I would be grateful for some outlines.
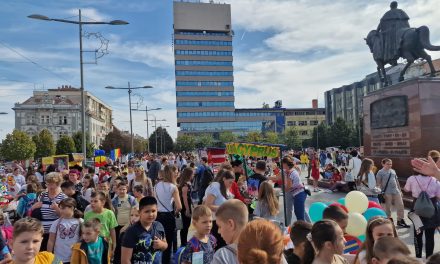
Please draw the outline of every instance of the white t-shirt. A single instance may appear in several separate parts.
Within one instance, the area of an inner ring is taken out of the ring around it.
[[[18,185],[22,186],[26,184],[26,180],[24,176],[22,175],[17,175],[15,176],[14,174],[14,178],[17,184],[20,184]]]
[[[209,195],[213,195],[215,198],[213,205],[219,206],[228,200],[221,194],[220,187],[220,183],[218,182],[212,182],[207,188],[205,192],[205,196],[203,197],[203,201],[205,201],[208,196]],[[232,194],[227,189],[227,195],[228,197],[232,197]],[[213,214],[213,218],[215,221],[215,214]]]
[[[349,163],[348,168],[350,171],[353,177],[356,179],[359,173],[362,161],[357,157],[354,157],[350,159]]]
[[[38,182],[42,183],[44,180],[44,175],[37,171],[35,174],[38,180]]]
[[[56,237],[54,243],[54,254],[64,262],[70,262],[71,254],[71,247],[76,243],[80,241],[80,226],[83,220],[74,218],[68,219],[64,219],[60,218],[53,223],[50,228],[49,233],[56,233]]]
[[[94,174],[92,178],[95,184],[95,186],[97,186],[99,182],[99,176],[96,174]]]
[[[158,212],[174,212],[172,204],[174,200],[173,198],[173,194],[177,189],[177,188],[174,184],[166,182],[158,182],[155,187],[156,197],[158,201]]]
[[[133,180],[135,177],[135,173],[128,173],[127,175],[127,179],[128,183],[130,183],[132,179]]]
[[[85,191],[83,188],[82,193],[82,195],[84,199],[88,201],[90,204],[91,200],[91,195],[94,190],[92,189],[94,188],[87,188]]]

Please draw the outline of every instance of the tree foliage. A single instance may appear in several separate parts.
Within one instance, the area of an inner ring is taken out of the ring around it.
[[[135,136],[133,140],[133,144],[134,152],[137,153],[143,153],[147,151],[148,149],[148,140],[142,137],[139,136]]]
[[[196,147],[196,140],[194,136],[190,135],[181,135],[177,137],[176,142],[176,146],[175,150],[180,152],[183,151],[190,152],[188,151],[193,151]]]
[[[36,146],[31,137],[26,133],[22,131],[16,130],[14,129],[11,134],[7,134],[5,139],[2,142],[0,149],[1,154],[3,158],[10,161],[17,160],[24,160],[33,158],[36,150]]]
[[[113,131],[112,131],[106,135],[104,139],[101,143],[100,149],[104,150],[106,153],[110,153],[111,150],[115,149],[120,148],[122,154],[123,153],[129,153],[131,150],[131,146],[130,137],[128,136],[123,135],[121,131],[115,127],[114,126]]]
[[[35,158],[37,159],[39,158],[51,156],[55,154],[56,150],[56,146],[53,137],[52,133],[47,129],[42,129],[40,133],[33,136],[32,139],[36,146]]]
[[[174,146],[173,141],[171,137],[168,133],[166,129],[161,127],[158,127],[149,138],[150,148],[150,152],[157,153],[168,153],[172,151]]]
[[[237,141],[237,138],[235,134],[234,135],[232,131],[224,131],[219,134],[219,141],[220,141],[222,146],[225,146],[225,143],[233,142]]]
[[[82,132],[78,131],[80,132],[77,132],[72,135],[72,139],[74,140],[76,152],[81,153],[82,153]],[[90,138],[87,132],[86,137],[86,156],[89,158],[94,156],[94,151],[96,147],[94,144],[95,143],[90,142]]]
[[[331,126],[324,123],[322,123],[313,129],[313,136],[310,142],[310,146],[316,147],[322,149],[332,146],[336,146],[344,149],[351,146],[359,146],[359,132],[345,121],[339,117]]]
[[[301,148],[301,143],[302,143],[300,139],[299,134],[296,128],[294,127],[289,127],[283,132],[282,137],[282,141],[288,148],[292,149],[296,149]]]
[[[209,134],[200,134],[202,135],[197,135],[196,140],[196,147],[199,148],[213,147],[214,145],[214,141],[213,137]]]
[[[279,139],[278,133],[272,132],[273,131],[265,133],[264,142],[272,144],[279,144],[281,143],[280,141],[280,137]]]
[[[263,138],[262,134],[259,132],[251,132],[247,134],[246,140],[249,142],[261,142]]]
[[[71,136],[66,135],[62,135],[57,142],[56,147],[56,153],[57,155],[73,153],[76,152],[75,143]]]

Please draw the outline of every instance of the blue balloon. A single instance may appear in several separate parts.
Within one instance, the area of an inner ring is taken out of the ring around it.
[[[345,198],[341,198],[337,200],[338,204],[339,202],[340,204],[345,206]]]
[[[365,235],[361,235],[357,238],[362,242],[364,242],[366,238],[366,236]]]
[[[320,202],[315,202],[310,206],[309,210],[310,220],[311,218],[312,222],[315,222],[319,221],[323,219],[323,213],[325,209],[325,208],[329,207],[324,203]]]
[[[369,208],[363,214],[367,221],[368,221],[372,218],[376,216],[388,217],[384,210],[377,208]]]

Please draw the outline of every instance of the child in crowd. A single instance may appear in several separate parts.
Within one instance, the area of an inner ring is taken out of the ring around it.
[[[264,219],[257,219],[248,223],[241,233],[237,242],[238,258],[238,262],[241,264],[279,264],[284,263],[283,251],[284,247],[283,236],[278,226],[271,222]]]
[[[348,224],[348,215],[341,207],[337,206],[328,206],[323,212],[323,219],[326,219],[335,221],[343,231],[345,233],[346,228]]]
[[[96,218],[100,221],[101,225],[101,229],[100,231],[102,236],[109,242],[110,246],[109,250],[111,255],[113,255],[114,250],[116,246],[116,236],[115,229],[118,225],[118,223],[114,213],[111,210],[104,208],[104,206],[107,200],[107,196],[103,192],[99,191],[92,194],[91,198],[91,211],[87,212],[84,217],[84,220],[87,221],[91,219]]]
[[[218,230],[220,234],[227,244],[225,247],[223,247],[216,251],[213,257],[212,264],[238,264],[237,253],[237,243],[241,232],[247,224],[248,218],[248,211],[247,207],[244,203],[236,199],[232,199],[227,201],[220,206],[216,212],[216,218],[217,224],[219,228]]]
[[[162,251],[167,250],[168,245],[165,239],[165,232],[161,223],[156,221],[157,215],[157,201],[155,197],[148,196],[141,199],[139,203],[139,220],[129,227],[128,227],[122,240],[121,261],[122,264],[139,263],[151,263],[158,264],[162,263]]]
[[[279,212],[279,205],[278,200],[275,194],[274,187],[273,189],[272,184],[266,181],[261,183],[258,194],[258,200],[256,204],[256,207],[253,213],[256,216],[270,220],[277,220],[277,216]]]
[[[200,205],[195,207],[192,214],[192,222],[195,229],[195,233],[193,237],[188,242],[181,256],[181,260],[183,264],[197,263],[210,264],[213,259],[214,253],[214,249],[216,245],[216,240],[214,236],[210,234],[212,227],[212,212],[206,205]]]
[[[47,246],[47,250],[54,253],[64,263],[69,263],[71,258],[71,247],[80,240],[80,229],[82,221],[81,217],[82,213],[76,209],[76,201],[72,198],[66,198],[59,203],[60,213],[60,218],[53,223],[50,228],[49,233],[49,238]]]
[[[75,191],[80,192],[82,192],[81,191],[83,187],[80,178],[80,173],[79,171],[75,169],[71,169],[69,172],[68,178],[70,182],[72,182],[74,185]]]
[[[366,233],[366,238],[362,246],[355,259],[355,263],[362,264],[367,264],[371,263],[373,255],[373,248],[375,241],[382,237],[397,237],[397,233],[393,224],[389,219],[381,217],[373,217],[368,221]]]
[[[85,200],[87,200],[90,204],[91,199],[91,195],[95,190],[95,184],[93,178],[89,175],[85,175],[82,182],[83,186],[81,192],[81,193]]]
[[[12,260],[10,252],[8,245],[0,231],[0,262],[1,264],[5,264]]]
[[[104,182],[100,182],[98,186],[98,190],[101,191],[103,191],[105,193],[109,193],[110,189],[110,183],[107,181],[102,181]]]
[[[380,237],[374,244],[373,251],[372,264],[386,264],[391,259],[397,257],[408,257],[411,253],[407,246],[398,238],[394,237]]]
[[[81,194],[81,192],[76,190],[75,188],[75,184],[73,182],[69,181],[66,181],[61,184],[61,186],[62,192],[69,197],[74,199],[76,201],[77,205],[77,209],[81,211],[82,212],[84,212],[89,203]]]
[[[356,183],[359,188],[360,191],[364,193],[367,197],[369,201],[373,201],[379,204],[380,204],[380,202],[378,198],[378,194],[382,191],[377,187],[375,174],[374,171],[374,161],[370,159],[366,158],[365,157],[362,161],[360,169],[356,179]]]
[[[114,180],[109,182],[110,184],[110,199],[112,199],[116,196],[118,191],[117,190],[119,183],[123,182],[123,179],[120,177],[115,177]],[[113,177],[112,178],[113,180]]]
[[[73,245],[72,250],[70,263],[75,264],[110,264],[109,244],[107,242],[104,238],[100,236],[101,224],[97,218],[93,218],[85,222],[82,226],[82,239],[80,242]]]
[[[189,228],[191,224],[192,204],[191,195],[192,189],[192,185],[191,183],[193,179],[194,174],[194,170],[190,168],[185,168],[180,174],[179,183],[178,187],[180,199],[182,206],[181,216],[182,218],[183,227],[180,232],[181,246],[185,246],[187,242],[187,237]]]
[[[62,264],[61,260],[57,259],[53,254],[45,251],[39,252],[40,247],[43,239],[43,227],[41,223],[37,220],[33,218],[26,217],[18,220],[14,224],[14,229],[13,236],[12,247],[14,254],[14,259],[12,263],[20,264],[24,263],[43,264],[51,263],[52,264]]]
[[[19,216],[23,218],[27,216],[30,216],[31,211],[30,211],[32,206],[37,200],[37,185],[34,183],[30,183],[26,185],[26,194],[19,198],[19,200],[16,211]]]
[[[291,249],[284,252],[286,258],[287,264],[293,264],[312,263],[315,253],[313,248],[310,242],[307,237],[310,233],[312,229],[312,224],[301,220],[293,223],[291,227],[290,238],[294,246],[293,250]]]
[[[312,264],[329,264],[327,263],[336,264],[348,264],[347,260],[341,256],[345,247],[345,243],[344,234],[342,230],[336,222],[332,220],[323,220],[315,223],[312,228],[311,233],[311,238],[315,251],[317,252]]]
[[[143,192],[144,194],[144,187],[140,185],[135,185],[133,188],[133,196],[137,199],[135,200],[139,203],[142,198],[144,197]]]
[[[120,241],[123,241],[124,236],[126,231],[129,227],[133,225],[137,222],[139,221],[140,217],[139,211],[139,207],[138,206],[131,208],[130,217],[130,222],[126,225],[120,230]]]
[[[137,206],[137,202],[135,198],[127,193],[129,188],[125,182],[120,182],[117,187],[117,195],[112,199],[112,203],[117,220],[118,225],[115,229],[116,235],[116,243],[115,260],[115,264],[120,263],[120,250],[121,246],[120,236],[120,230],[126,225],[130,222],[130,214],[133,207]]]

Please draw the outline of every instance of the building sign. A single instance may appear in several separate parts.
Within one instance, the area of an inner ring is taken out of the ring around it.
[[[371,154],[374,156],[410,156],[410,135],[409,131],[405,127],[400,129],[392,132],[385,132],[385,133],[377,131],[372,131],[371,144]]]
[[[244,156],[261,157],[278,157],[279,155],[279,147],[253,144],[243,143],[227,143],[226,146],[226,150],[227,154],[236,154]]]
[[[371,129],[390,128],[407,126],[408,122],[408,102],[407,96],[392,96],[374,102],[370,105],[371,121]]]

